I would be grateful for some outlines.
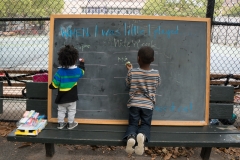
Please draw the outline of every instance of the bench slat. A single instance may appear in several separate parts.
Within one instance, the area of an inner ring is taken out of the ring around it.
[[[37,73],[40,71],[28,70],[9,70],[3,69],[5,70],[0,70],[0,73],[5,71],[10,74],[26,74]]]
[[[158,133],[178,133],[182,134],[189,133],[195,134],[202,133],[211,133],[215,134],[222,133],[240,133],[235,127],[231,126],[202,126],[190,126],[192,127],[186,126],[152,126],[151,129],[151,133],[155,132]],[[75,129],[75,130],[84,131],[88,131],[99,132],[103,131],[112,132],[125,132],[127,128],[127,125],[110,125],[92,124],[79,124]],[[57,127],[57,123],[54,123],[48,122],[47,127],[46,125],[45,130],[58,130]],[[68,129],[63,129],[66,130]]]
[[[26,86],[25,83],[11,83],[11,87],[25,87]],[[3,83],[3,86],[7,86],[5,87],[9,86],[8,83]]]
[[[27,83],[26,84],[26,92],[27,90],[26,94],[27,98],[47,98],[48,87],[48,83],[44,83],[40,82],[36,83],[37,82],[29,82]]]
[[[164,127],[158,126],[156,131],[154,128],[151,132],[151,141],[148,143],[146,143],[146,146],[151,146],[174,147],[180,146],[189,147],[240,147],[240,133],[235,127],[223,126],[215,126],[193,127],[187,127],[193,131],[190,132],[178,130],[183,127]],[[80,125],[76,129],[70,130],[65,129],[61,130],[55,129],[44,129],[39,135],[35,137],[29,136],[15,136],[14,131],[10,133],[7,137],[7,141],[19,141],[23,142],[44,143],[67,144],[95,145],[105,145],[122,146],[126,145],[126,142],[122,140],[125,130],[115,128],[115,130],[110,131],[110,128],[106,130],[82,130]],[[102,125],[106,127],[110,125]],[[186,126],[182,128],[187,128]]]
[[[240,79],[240,75],[231,75],[231,76],[228,74],[212,74],[211,73],[210,78],[220,78],[218,79],[222,78],[226,78],[230,76],[230,78],[239,79]]]
[[[217,86],[211,85],[210,88],[210,102],[217,102],[215,101],[222,102],[233,102],[234,92],[234,87],[230,86]]]
[[[209,118],[212,119],[230,119],[232,118],[233,110],[233,104],[215,103],[210,103],[209,114]]]
[[[47,100],[33,99],[27,99],[26,105],[26,109],[27,111],[34,110],[37,112],[39,112],[41,114],[47,115]]]
[[[212,80],[211,79],[210,84],[215,85],[223,85],[227,82],[226,81]],[[229,81],[228,84],[233,85],[240,85],[240,81]]]

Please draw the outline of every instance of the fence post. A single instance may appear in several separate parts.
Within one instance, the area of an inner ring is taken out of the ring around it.
[[[206,18],[210,18],[211,20],[211,26],[210,30],[211,36],[211,41],[212,43],[213,34],[212,36],[213,32],[212,34],[213,19],[214,11],[215,4],[215,0],[208,0],[207,9],[206,14]]]
[[[214,12],[215,0],[208,0],[207,10],[206,17],[207,18],[211,18],[211,26],[212,24]]]

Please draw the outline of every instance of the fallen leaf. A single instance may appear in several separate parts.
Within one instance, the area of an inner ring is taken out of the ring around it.
[[[28,147],[32,145],[33,144],[29,142],[25,142],[20,146],[17,148],[23,148]]]
[[[167,153],[164,158],[164,160],[169,160],[171,158],[172,154],[171,153]]]
[[[68,150],[73,150],[73,147],[70,145],[68,145],[66,146]]]
[[[176,159],[178,157],[176,155],[172,155],[172,158]]]
[[[74,148],[77,149],[82,149],[82,146],[80,145],[75,145]]]
[[[152,150],[148,150],[150,149],[146,150],[145,153],[149,155],[153,154]]]
[[[93,150],[97,150],[95,149],[100,148],[96,145],[91,145],[92,149]]]
[[[191,148],[190,150],[191,154],[194,154],[194,150]]]
[[[163,148],[162,151],[163,153],[167,154],[167,152],[168,152],[166,148]]]
[[[13,122],[0,122],[0,136],[6,137],[5,136],[7,135],[16,128],[16,124]]]
[[[156,158],[158,156],[155,154],[151,154],[152,159],[153,158]]]
[[[107,149],[112,150],[116,150],[116,147],[114,146],[108,146],[109,148]]]
[[[178,156],[180,154],[178,150],[180,148],[176,147],[173,152],[174,155]]]

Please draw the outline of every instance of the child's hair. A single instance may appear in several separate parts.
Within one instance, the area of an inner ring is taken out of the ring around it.
[[[140,48],[138,52],[138,56],[144,64],[150,64],[154,59],[154,51],[151,47],[147,46],[144,46]]]
[[[75,46],[69,45],[65,45],[65,47],[62,47],[58,53],[58,58],[59,64],[63,67],[68,68],[73,65],[75,64],[79,57],[79,55],[78,50],[73,47]]]

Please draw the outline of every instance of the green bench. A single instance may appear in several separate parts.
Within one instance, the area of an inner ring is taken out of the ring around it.
[[[151,133],[151,141],[145,145],[148,146],[173,147],[202,147],[201,154],[202,159],[206,160],[209,159],[211,153],[212,147],[240,147],[240,133],[234,126],[228,125],[220,125],[218,126],[212,125],[206,126],[192,127],[184,126],[152,126]],[[8,141],[28,142],[37,143],[45,143],[46,157],[51,157],[55,154],[54,144],[68,144],[91,145],[125,146],[127,144],[122,139],[127,127],[126,125],[101,125],[79,124],[75,129],[71,130],[64,129],[58,131],[56,123],[48,123],[45,129],[37,136],[17,136],[14,134],[15,130],[10,133],[7,137]],[[210,106],[209,115],[211,119],[228,119],[232,118],[233,106],[234,88],[226,86],[210,86]],[[47,114],[47,93],[48,87],[47,83],[35,83],[31,82],[26,84],[27,110],[34,110],[44,114]]]

